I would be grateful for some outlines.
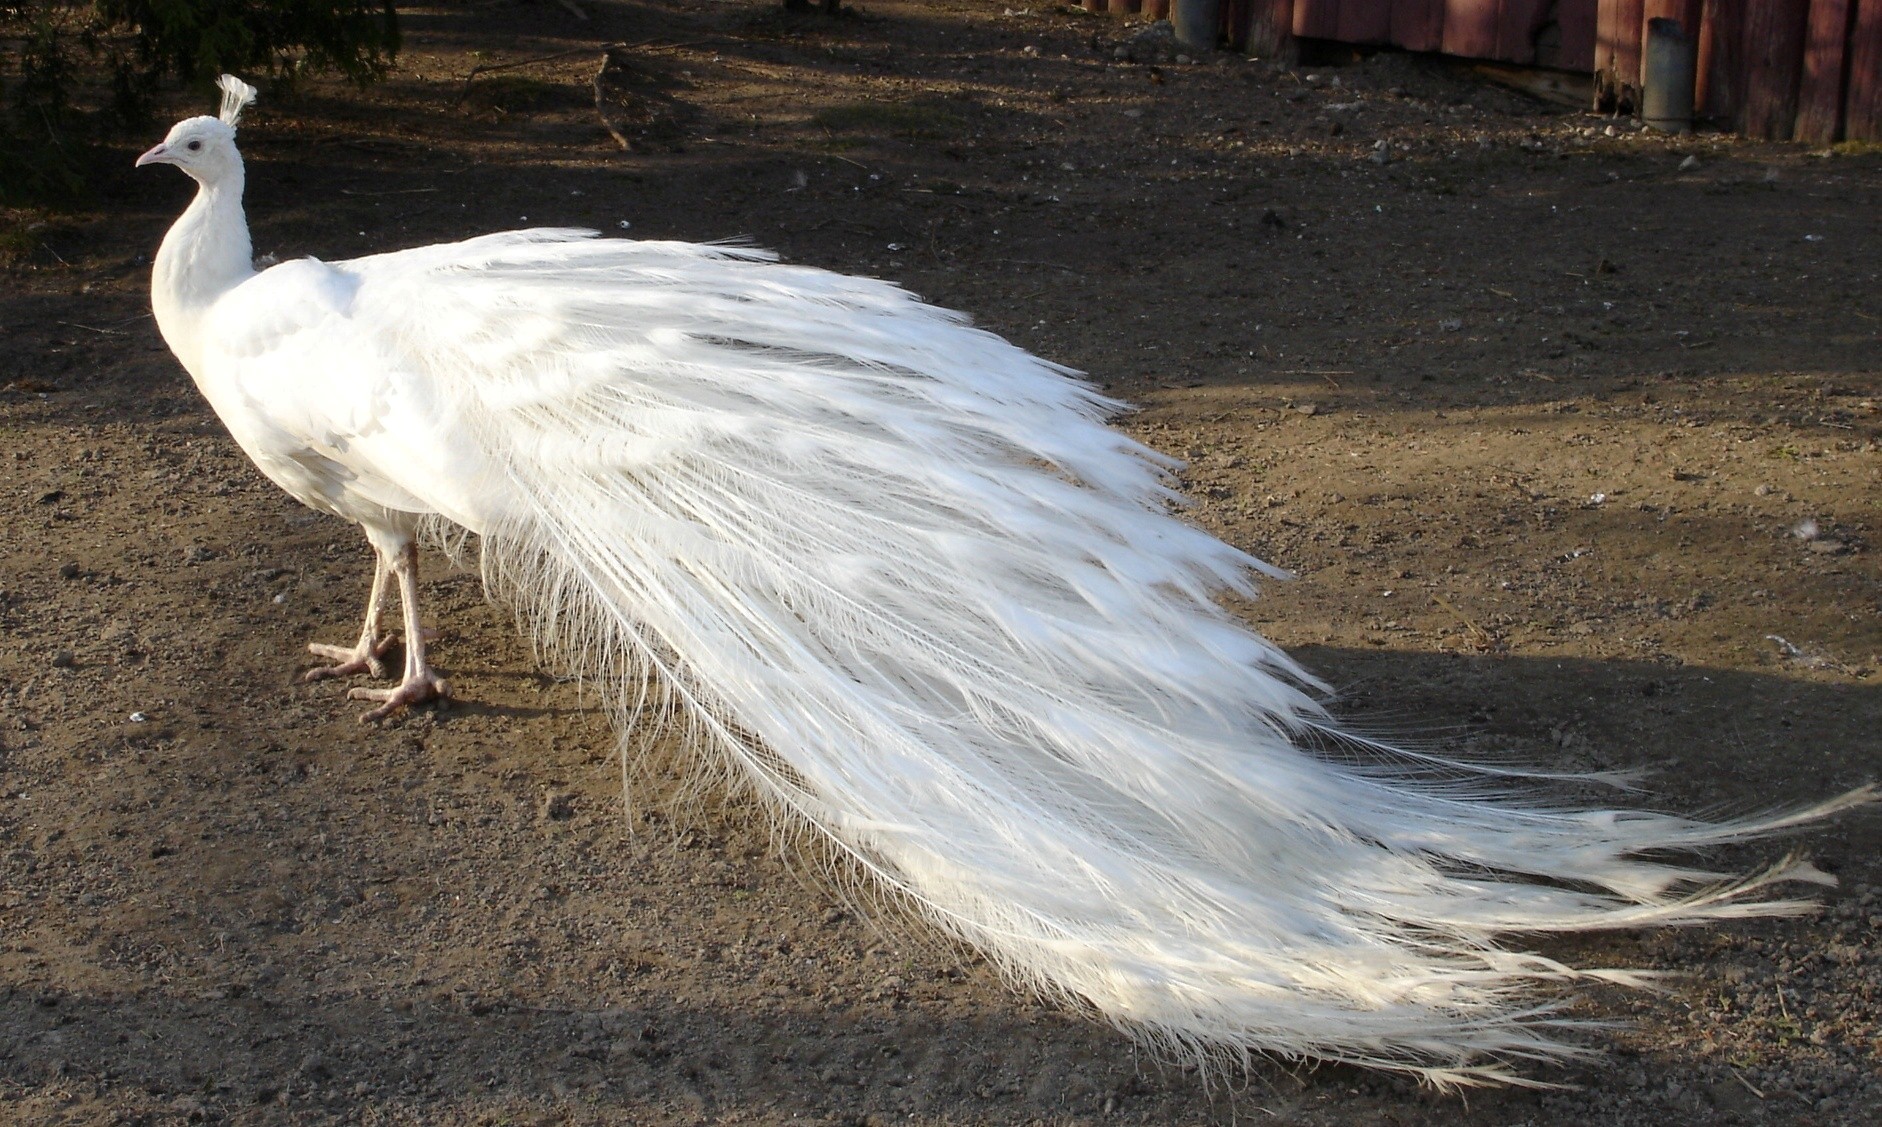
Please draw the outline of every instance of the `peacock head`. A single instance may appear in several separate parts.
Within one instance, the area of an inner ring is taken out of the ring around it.
[[[235,127],[242,111],[256,96],[256,89],[231,75],[223,75],[217,84],[224,94],[220,115],[192,117],[177,123],[162,142],[141,155],[135,162],[137,166],[168,162],[178,167],[202,184],[211,185],[240,173],[241,159],[235,143]]]

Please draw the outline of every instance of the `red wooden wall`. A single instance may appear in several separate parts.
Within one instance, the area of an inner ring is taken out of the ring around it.
[[[1841,139],[1882,139],[1882,0],[1220,0],[1225,41],[1257,55],[1289,57],[1294,38],[1323,39],[1594,73],[1599,107],[1638,109],[1646,23],[1655,18],[1674,18],[1699,41],[1695,103],[1699,116],[1755,137],[1825,143]],[[1167,13],[1172,0],[1081,0],[1087,9],[1158,17]]]
[[[1701,116],[1750,136],[1822,144],[1841,139],[1882,139],[1882,0],[1598,0],[1597,97],[1604,107],[1637,105],[1645,21],[1660,16],[1676,18],[1699,38],[1696,103]]]
[[[1291,0],[1291,33],[1297,37],[1327,39],[1356,44],[1392,45],[1415,51],[1436,51],[1459,56],[1584,71],[1593,70],[1596,29],[1595,0]]]

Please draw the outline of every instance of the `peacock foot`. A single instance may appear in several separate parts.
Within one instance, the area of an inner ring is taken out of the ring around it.
[[[372,643],[362,639],[361,643],[353,647],[347,647],[311,642],[307,648],[314,655],[331,659],[336,663],[311,669],[302,676],[303,681],[312,682],[330,678],[353,676],[364,672],[377,680],[388,676],[387,665],[381,660],[396,640],[388,635]]]
[[[303,682],[313,682],[325,679],[353,676],[364,673],[375,679],[383,679],[389,675],[387,667],[382,659],[399,640],[393,635],[387,635],[369,643],[364,639],[352,648],[320,643],[309,643],[308,650],[314,655],[332,659],[336,664],[309,669],[302,677]],[[423,642],[430,644],[440,639],[440,631],[427,627],[420,632]]]
[[[349,699],[377,701],[381,705],[359,717],[362,723],[383,719],[404,708],[431,700],[447,700],[451,697],[448,682],[427,669],[415,675],[410,675],[395,688],[387,689],[354,688],[348,691]]]

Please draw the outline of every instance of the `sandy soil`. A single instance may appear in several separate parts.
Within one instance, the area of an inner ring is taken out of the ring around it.
[[[800,262],[896,279],[1141,404],[1121,425],[1183,459],[1198,521],[1297,574],[1247,613],[1339,688],[1355,721],[1458,750],[1565,768],[1652,768],[1649,801],[1680,811],[1734,811],[1819,798],[1882,775],[1877,501],[1882,495],[1882,159],[1710,138],[1671,140],[1540,104],[1403,56],[1288,72],[1243,59],[1118,61],[1125,24],[1001,0],[875,3],[849,18],[780,17],[766,4],[580,0],[588,21],[553,3],[410,10],[400,71],[365,93],[319,82],[261,105],[243,130],[257,252],[334,258],[533,223],[698,240],[743,234]],[[974,958],[854,905],[740,803],[708,800],[675,821],[656,770],[628,808],[610,734],[573,687],[542,677],[472,577],[434,567],[425,584],[458,703],[363,727],[339,684],[299,684],[306,640],[351,638],[368,573],[358,533],[299,508],[250,468],[159,342],[146,310],[147,258],[188,193],[181,176],[128,169],[146,139],[127,137],[94,213],[7,216],[35,242],[0,277],[0,1121],[23,1123],[1622,1124],[1859,1124],[1882,1120],[1882,818],[1852,816],[1796,842],[1843,879],[1815,918],[1536,942],[1564,960],[1682,971],[1662,997],[1594,989],[1571,1000],[1603,1056],[1533,1075],[1577,1088],[1438,1096],[1387,1076],[1268,1063],[1215,1082],[1144,1057],[1108,1028],[1011,994]],[[625,153],[597,123],[589,83],[604,42],[634,43],[616,120],[636,148]],[[1716,859],[1741,869],[1776,857],[1780,844]]]

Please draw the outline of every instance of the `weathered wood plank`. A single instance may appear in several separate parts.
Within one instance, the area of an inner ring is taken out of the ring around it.
[[[1495,58],[1498,40],[1499,0],[1447,0],[1441,49],[1446,53],[1465,57],[1486,59]]]
[[[1339,0],[1294,0],[1292,30],[1296,37],[1336,39],[1339,29],[1340,5]]]
[[[1806,9],[1796,0],[1746,0],[1744,32],[1746,79],[1741,129],[1747,136],[1778,140],[1790,139],[1796,120],[1803,55]]]
[[[1849,46],[1849,80],[1844,113],[1843,135],[1849,140],[1882,140],[1882,0],[1859,0],[1856,20]]]
[[[1793,138],[1811,143],[1826,144],[1836,140],[1841,129],[1846,82],[1851,10],[1851,0],[1809,0],[1801,79]]]
[[[1597,14],[1598,4],[1593,0],[1562,0],[1557,9],[1557,18],[1560,29],[1560,56],[1557,65],[1565,69],[1586,72],[1594,71],[1598,23]]]
[[[1293,30],[1295,0],[1248,0],[1248,9],[1244,48],[1249,55],[1290,62],[1296,57]]]
[[[1446,7],[1445,0],[1397,0],[1391,6],[1389,35],[1391,42],[1408,50],[1426,52],[1441,50]]]
[[[1700,47],[1698,86],[1696,104],[1703,116],[1736,129],[1744,100],[1745,82],[1745,56],[1743,40],[1745,0],[1705,0]]]
[[[1340,0],[1338,29],[1336,36],[1342,42],[1358,44],[1385,44],[1390,42],[1391,12],[1394,4],[1378,0]]]
[[[1520,64],[1531,64],[1537,62],[1537,39],[1550,14],[1553,0],[1502,0],[1497,16],[1495,59]]]
[[[1598,24],[1595,48],[1596,100],[1600,108],[1611,109],[1621,107],[1636,108],[1641,84],[1640,70],[1644,36],[1644,0],[1600,0],[1597,15]]]

